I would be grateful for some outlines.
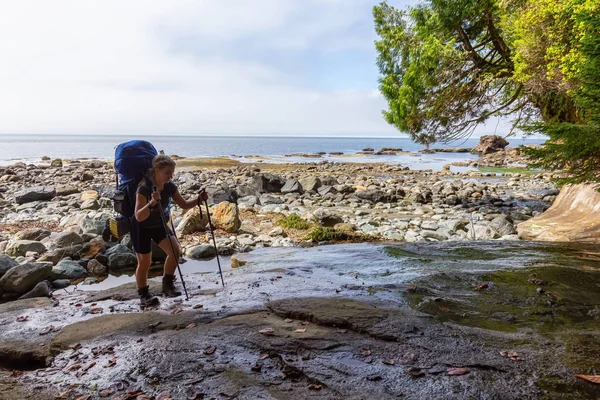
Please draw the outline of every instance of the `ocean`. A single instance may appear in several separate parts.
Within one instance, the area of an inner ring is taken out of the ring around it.
[[[7,165],[20,161],[31,163],[40,162],[43,157],[70,159],[90,159],[110,160],[114,158],[115,147],[122,142],[135,139],[145,139],[153,143],[158,150],[164,150],[166,154],[184,157],[230,157],[245,162],[257,162],[256,158],[246,158],[250,156],[261,156],[266,158],[260,162],[318,162],[322,160],[352,162],[384,162],[407,165],[413,169],[439,169],[442,165],[455,161],[462,161],[476,157],[467,153],[440,153],[431,155],[418,153],[423,147],[407,138],[343,137],[242,136],[174,136],[170,135],[142,137],[138,136],[114,135],[99,136],[77,135],[0,135],[0,165]],[[385,148],[399,148],[412,153],[394,156],[349,156],[369,147],[378,150]],[[344,156],[332,156],[326,155],[320,158],[290,157],[285,156],[295,153],[315,154],[319,152],[343,152]],[[434,145],[431,147],[474,147],[480,139],[475,138],[444,145]],[[540,144],[545,141],[541,139],[524,139],[510,138],[511,146],[517,146],[523,144]]]

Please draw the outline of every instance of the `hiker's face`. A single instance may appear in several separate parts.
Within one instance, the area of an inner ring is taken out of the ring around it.
[[[165,183],[169,181],[173,178],[174,171],[175,167],[163,167],[165,168],[160,168],[155,171],[155,176],[157,181]]]

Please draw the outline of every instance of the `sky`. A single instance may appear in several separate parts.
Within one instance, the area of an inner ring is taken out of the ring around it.
[[[0,134],[183,134],[345,136],[401,136],[398,132],[384,121],[380,112],[387,106],[378,90],[374,31],[371,10],[378,1],[358,0],[72,0],[16,0],[3,2],[0,15]],[[505,131],[494,122],[478,128],[475,135]],[[389,2],[400,9],[417,0],[397,0]]]

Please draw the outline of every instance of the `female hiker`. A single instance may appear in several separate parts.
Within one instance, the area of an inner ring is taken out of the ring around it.
[[[131,229],[131,236],[137,259],[136,279],[142,307],[159,304],[159,299],[150,294],[147,280],[152,258],[151,247],[151,239],[167,254],[164,266],[164,275],[162,281],[162,294],[168,297],[175,297],[182,294],[174,288],[174,275],[179,254],[174,254],[173,249],[178,253],[179,246],[174,236],[170,236],[171,245],[165,229],[170,229],[162,223],[161,210],[167,210],[171,198],[181,209],[189,209],[200,205],[200,202],[207,199],[207,194],[202,191],[197,199],[185,200],[178,191],[176,186],[171,180],[173,176],[176,164],[171,158],[165,155],[159,154],[152,160],[152,166],[147,175],[138,186],[136,193],[135,212]]]

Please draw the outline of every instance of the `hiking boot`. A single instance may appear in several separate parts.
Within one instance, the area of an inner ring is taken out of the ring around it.
[[[174,283],[174,274],[166,274],[163,276],[162,285],[162,290],[163,294],[167,297],[177,297],[181,295],[181,292],[176,290]]]
[[[140,297],[140,303],[142,307],[154,306],[159,304],[159,299],[156,297],[151,295],[149,291],[149,286],[147,286],[142,288],[138,288],[138,293]]]

